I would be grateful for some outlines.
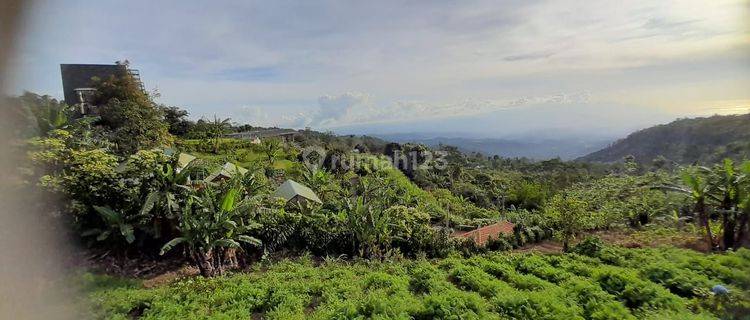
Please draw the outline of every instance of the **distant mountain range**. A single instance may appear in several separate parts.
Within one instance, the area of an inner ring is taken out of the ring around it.
[[[455,146],[465,152],[480,152],[486,155],[499,155],[505,157],[523,157],[540,160],[558,157],[564,160],[570,160],[600,149],[611,143],[611,139],[602,140],[579,138],[554,139],[550,138],[540,139],[529,138],[523,139],[518,138],[504,139],[453,137],[431,137],[426,134],[381,134],[376,136],[385,140],[403,143],[409,142],[420,143],[433,147],[441,144]]]
[[[697,163],[708,164],[717,162],[727,157],[739,160],[750,158],[750,114],[739,115],[717,116],[688,119],[679,119],[670,123],[656,126],[637,131],[603,149],[577,159],[582,161],[603,162],[612,162],[621,160],[624,156],[633,155],[638,162],[649,162],[660,156],[681,164]]]
[[[505,157],[523,157],[539,160],[558,157],[564,160],[574,160],[593,162],[617,162],[629,155],[634,156],[637,162],[647,163],[660,156],[681,164],[697,163],[708,164],[717,162],[727,157],[739,160],[750,159],[750,114],[740,115],[717,116],[676,120],[666,124],[657,125],[633,132],[625,138],[618,140],[601,136],[591,136],[550,131],[538,133],[534,135],[499,138],[472,137],[465,134],[423,133],[373,134],[385,140],[403,143],[407,142],[420,143],[430,146],[447,145],[455,146],[465,152],[480,152],[486,155],[499,155]]]
[[[524,157],[540,160],[558,157],[567,160],[575,159],[605,147],[612,142],[636,130],[667,122],[677,117],[656,108],[651,108],[612,104],[590,103],[570,103],[566,104],[541,103],[495,110],[471,115],[440,118],[425,117],[397,122],[354,124],[335,128],[335,132],[341,134],[364,134],[398,142],[416,142],[434,146],[440,144],[454,145],[464,151],[477,151],[487,155],[498,155],[506,157]]]

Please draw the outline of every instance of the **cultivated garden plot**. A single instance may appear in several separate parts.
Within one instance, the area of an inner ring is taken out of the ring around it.
[[[173,318],[188,319],[210,318],[215,319],[344,319],[365,318],[388,319],[716,319],[740,319],[750,306],[750,251],[743,249],[735,253],[704,254],[685,249],[664,248],[630,249],[606,246],[585,254],[546,255],[502,253],[479,255],[468,258],[456,257],[430,261],[424,260],[397,262],[348,262],[332,259],[315,263],[307,257],[258,266],[252,271],[211,278],[191,277],[156,288],[146,289],[138,282],[88,274],[79,277],[87,296],[85,303],[94,319],[127,319],[135,316],[145,319]],[[712,289],[716,284],[725,287],[729,293],[715,293]]]

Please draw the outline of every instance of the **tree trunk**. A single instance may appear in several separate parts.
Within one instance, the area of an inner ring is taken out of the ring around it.
[[[746,212],[743,212],[739,219],[738,229],[735,241],[734,242],[734,249],[739,249],[746,241],[748,225],[748,221],[750,217],[750,213]]]
[[[223,258],[225,267],[231,269],[235,269],[239,267],[240,265],[237,256],[237,248],[228,248],[226,250],[224,258]]]
[[[213,249],[213,255],[212,260],[214,267],[214,275],[222,275],[224,270],[224,265],[225,253],[224,255],[225,249],[220,247],[218,248]]]
[[[735,234],[736,222],[730,217],[730,213],[725,211],[722,215],[723,223],[722,222],[723,232],[723,250],[727,250],[734,247]]]
[[[210,249],[208,252],[202,252],[199,250],[191,252],[192,257],[194,261],[197,265],[199,269],[201,275],[205,277],[213,277],[216,273],[216,269],[213,263],[213,253]]]
[[[713,251],[715,247],[712,232],[710,226],[710,218],[706,212],[705,203],[703,199],[699,199],[696,203],[695,209],[699,216],[699,220],[702,225],[705,229],[707,246],[709,246],[709,250]]]

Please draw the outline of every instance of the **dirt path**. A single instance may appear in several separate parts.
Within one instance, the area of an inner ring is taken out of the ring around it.
[[[547,240],[539,243],[532,244],[528,244],[520,248],[513,250],[513,252],[534,252],[547,254],[554,253],[562,253],[562,244],[558,242],[554,241]]]

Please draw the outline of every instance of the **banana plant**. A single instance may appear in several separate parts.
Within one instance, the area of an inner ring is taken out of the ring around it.
[[[198,172],[205,171],[203,167],[197,166],[195,161],[191,162],[181,170],[177,170],[177,163],[178,155],[175,155],[170,162],[163,164],[156,168],[155,173],[157,184],[155,188],[146,195],[140,210],[140,216],[145,217],[153,213],[155,217],[152,219],[154,223],[153,230],[155,238],[160,238],[162,234],[162,225],[164,219],[168,221],[175,219],[176,215],[180,210],[179,195],[191,191],[193,182],[190,177]]]
[[[745,161],[740,167],[740,172],[743,177],[738,190],[737,199],[738,204],[737,206],[738,210],[737,233],[734,242],[734,248],[737,249],[747,242],[748,228],[748,224],[750,220],[750,161]]]
[[[272,139],[267,139],[262,142],[261,147],[262,151],[266,156],[268,162],[268,166],[272,168],[275,162],[276,158],[280,156],[281,152],[281,140],[270,138]]]
[[[218,154],[219,152],[220,141],[222,136],[231,130],[231,119],[228,118],[224,119],[217,118],[215,115],[213,121],[209,122],[209,136],[213,149],[213,153]]]
[[[258,246],[262,243],[256,238],[249,236],[249,232],[261,226],[250,219],[252,211],[258,209],[258,203],[252,199],[242,198],[240,188],[234,186],[223,193],[216,192],[208,185],[207,187],[190,195],[183,206],[178,228],[181,235],[164,244],[159,254],[164,254],[179,245],[185,246],[190,256],[198,267],[202,275],[209,277],[223,273],[227,261],[233,252],[241,249],[241,242],[254,246]]]
[[[712,185],[709,179],[711,172],[709,168],[698,166],[694,166],[683,169],[680,176],[681,180],[681,184],[667,184],[655,187],[659,189],[681,193],[688,195],[691,199],[693,203],[693,211],[697,216],[699,224],[705,231],[705,240],[710,249],[715,249],[717,246],[717,242],[713,235],[711,225],[711,221],[708,210],[708,204],[722,201],[712,193]]]
[[[745,179],[745,175],[735,169],[734,162],[730,159],[725,159],[722,164],[718,164],[713,168],[712,183],[712,190],[716,195],[719,201],[719,213],[721,214],[722,226],[722,247],[725,249],[731,248],[735,246],[735,232],[738,220],[741,189]]]
[[[38,127],[41,134],[45,135],[49,132],[56,129],[62,129],[66,127],[70,124],[70,119],[68,115],[68,111],[65,105],[53,105],[49,103],[38,109],[35,113]]]
[[[317,193],[319,195],[324,198],[330,193],[328,186],[332,178],[331,174],[324,169],[319,169],[314,167],[306,166],[305,165],[302,175],[304,183]]]
[[[370,258],[381,258],[388,250],[392,241],[392,222],[386,210],[375,209],[371,204],[365,202],[365,197],[356,197],[353,201],[348,198],[346,202],[347,220],[347,224],[352,235],[355,241],[354,245],[360,256]]]
[[[87,230],[82,233],[82,237],[95,236],[97,241],[102,241],[119,236],[123,238],[129,244],[134,242],[135,238],[134,231],[134,227],[123,213],[115,211],[108,207],[94,206],[93,207],[105,223],[105,228],[94,228]]]

